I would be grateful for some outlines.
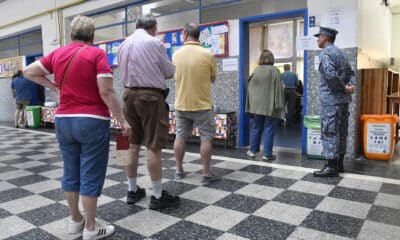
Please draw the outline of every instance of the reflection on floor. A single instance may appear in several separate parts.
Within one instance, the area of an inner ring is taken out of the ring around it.
[[[182,199],[182,205],[178,208],[159,211],[148,210],[148,205],[151,185],[145,164],[146,154],[141,150],[138,183],[147,189],[148,198],[130,207],[124,203],[127,186],[123,168],[115,165],[113,146],[110,147],[110,161],[103,193],[99,200],[98,221],[115,224],[117,232],[108,239],[219,239],[288,239],[292,240],[305,239],[309,240],[332,239],[397,239],[400,234],[400,180],[344,175],[338,178],[318,179],[311,176],[312,169],[276,164],[280,162],[291,161],[304,162],[295,155],[278,154],[278,161],[272,163],[231,158],[224,156],[215,156],[212,163],[214,173],[223,178],[220,182],[204,185],[200,183],[202,166],[198,153],[185,154],[184,167],[190,173],[185,179],[178,181],[173,180],[175,169],[174,157],[171,150],[165,150],[162,155],[163,163],[163,184],[165,189],[179,195]],[[68,235],[65,226],[68,220],[68,209],[60,188],[60,179],[63,165],[53,133],[34,132],[25,130],[0,127],[0,239],[79,239],[80,235]]]
[[[302,132],[301,125],[299,124],[293,125],[295,126],[288,127],[283,124],[282,125],[278,127],[276,133],[274,141],[274,146],[285,148],[301,149],[302,143]]]

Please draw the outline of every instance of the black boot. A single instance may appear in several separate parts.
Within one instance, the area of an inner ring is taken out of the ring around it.
[[[343,163],[344,159],[344,154],[340,154],[339,156],[338,163],[338,172],[340,173],[344,173],[344,167]]]
[[[335,159],[329,159],[327,164],[319,171],[316,171],[312,174],[314,174],[314,177],[337,177],[339,176],[337,168],[337,162],[339,162]]]

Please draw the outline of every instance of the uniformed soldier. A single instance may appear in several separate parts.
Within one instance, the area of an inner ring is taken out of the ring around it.
[[[339,172],[344,172],[343,165],[343,161],[346,150],[346,144],[348,131],[349,103],[351,100],[351,95],[355,89],[355,74],[350,66],[347,58],[344,54],[334,43],[338,31],[334,29],[325,27],[320,27],[320,31],[313,36],[318,37],[318,47],[323,49],[319,56],[320,62],[319,68],[320,76],[320,91],[321,113],[321,137],[324,155],[328,162],[320,171],[314,171],[314,177],[337,177]]]

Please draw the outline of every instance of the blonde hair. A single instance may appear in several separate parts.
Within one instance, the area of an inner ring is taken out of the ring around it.
[[[86,16],[83,16],[79,15],[74,17],[71,23],[71,36],[72,40],[78,40],[86,42],[93,41],[94,37],[95,27],[94,20]]]
[[[273,65],[274,63],[274,56],[272,52],[268,50],[263,50],[260,56],[259,61],[259,65]]]

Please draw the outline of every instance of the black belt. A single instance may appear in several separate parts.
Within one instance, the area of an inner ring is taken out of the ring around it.
[[[131,90],[147,90],[156,91],[162,93],[165,91],[159,88],[145,87],[124,87]]]
[[[168,97],[167,96],[169,92],[169,89],[168,88],[164,90],[159,88],[145,87],[124,87],[131,90],[148,90],[157,92],[161,93],[164,97]]]

